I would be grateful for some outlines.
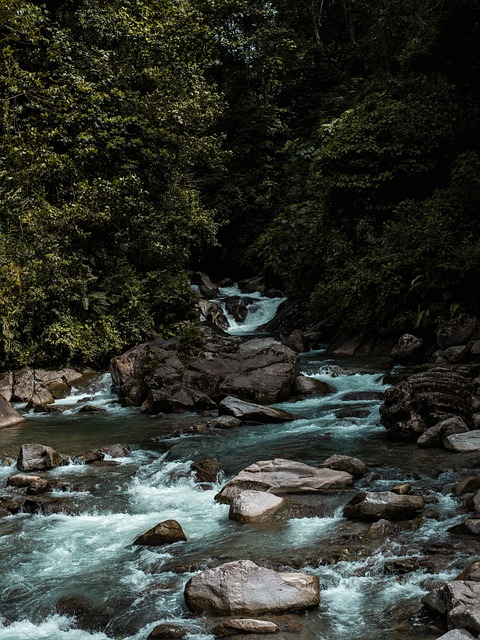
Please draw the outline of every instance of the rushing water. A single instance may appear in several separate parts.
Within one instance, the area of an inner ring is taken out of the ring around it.
[[[333,395],[280,405],[298,416],[294,423],[245,426],[209,435],[172,435],[186,420],[181,416],[161,420],[119,407],[109,390],[109,378],[105,374],[91,389],[79,391],[60,403],[66,411],[50,415],[28,414],[26,423],[0,431],[0,455],[15,457],[22,442],[42,442],[70,457],[84,450],[118,442],[129,444],[133,455],[118,460],[118,466],[100,467],[77,464],[58,468],[49,474],[75,486],[73,492],[54,492],[53,498],[67,502],[76,515],[63,513],[44,515],[19,514],[0,519],[1,596],[0,601],[0,640],[60,640],[115,639],[144,640],[155,625],[166,621],[180,624],[188,630],[190,640],[211,640],[205,618],[190,615],[183,601],[183,585],[198,569],[236,559],[248,558],[272,568],[295,568],[319,575],[321,587],[321,607],[300,616],[276,616],[282,639],[317,640],[394,640],[433,639],[442,634],[430,629],[431,619],[416,610],[420,598],[431,586],[454,577],[467,563],[476,549],[460,549],[456,558],[442,558],[442,545],[452,544],[446,529],[459,520],[459,501],[450,495],[451,486],[475,464],[475,459],[438,450],[421,450],[413,445],[388,441],[378,419],[379,400],[345,400],[347,391],[384,391],[379,365],[371,362],[331,361],[321,352],[302,354],[302,370],[335,386]],[[357,481],[354,492],[302,498],[298,517],[255,526],[237,524],[228,519],[228,507],[213,500],[222,483],[203,490],[195,483],[190,470],[192,460],[218,456],[227,479],[255,460],[285,457],[316,465],[333,453],[351,454],[364,460],[379,479]],[[407,480],[431,502],[418,528],[405,530],[385,540],[364,538],[368,525],[349,521],[342,517],[342,507],[358,489],[384,490]],[[136,536],[168,517],[180,521],[188,541],[155,548],[131,545]],[[61,597],[87,595],[95,604],[92,631],[77,629],[75,619],[56,613],[55,605]],[[369,411],[368,417],[336,417],[337,410],[360,406]],[[78,409],[87,400],[105,411],[100,415],[81,414]],[[0,468],[0,483],[4,486],[14,467]],[[413,570],[402,572],[400,563],[411,563]],[[434,562],[423,561],[435,552]]]

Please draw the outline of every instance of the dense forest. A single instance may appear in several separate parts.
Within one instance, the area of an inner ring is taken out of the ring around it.
[[[480,7],[476,0],[81,0],[5,0],[0,3],[0,368],[66,363],[101,364],[109,356],[152,335],[187,330],[198,314],[185,269],[202,268],[216,276],[262,274],[304,308],[312,321],[325,320],[346,331],[371,333],[429,332],[441,320],[463,312],[480,313]]]

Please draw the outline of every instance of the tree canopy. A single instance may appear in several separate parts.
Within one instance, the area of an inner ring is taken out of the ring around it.
[[[101,364],[108,356],[179,322],[196,318],[193,296],[184,270],[202,264],[216,273],[261,271],[309,310],[312,319],[327,319],[346,330],[370,332],[431,329],[438,320],[466,311],[480,314],[480,294],[475,280],[480,269],[480,83],[480,10],[475,0],[300,0],[294,3],[283,0],[10,0],[0,4],[0,358],[1,368],[71,362]]]

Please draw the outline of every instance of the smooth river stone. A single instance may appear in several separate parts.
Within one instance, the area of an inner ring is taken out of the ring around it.
[[[453,434],[444,439],[443,443],[446,448],[455,452],[467,452],[480,451],[480,430],[475,430],[462,433]]]
[[[276,512],[281,508],[284,503],[283,498],[274,495],[270,493],[252,490],[245,490],[233,499],[230,507],[229,518],[241,523],[259,523],[269,521]]]
[[[299,611],[318,606],[320,599],[318,577],[298,572],[279,572],[261,567],[249,560],[241,560],[227,563],[215,568],[204,571],[190,579],[186,585],[184,594],[187,605],[193,612],[220,615],[261,615],[267,613],[276,613],[280,614],[292,611]]]
[[[214,627],[213,632],[215,636],[230,636],[239,633],[262,634],[275,633],[279,631],[279,627],[274,623],[269,621],[244,618],[232,618],[231,620],[225,621]]]
[[[354,479],[352,475],[348,473],[327,468],[319,468],[290,460],[278,458],[278,459],[257,462],[244,469],[227,484],[216,497],[217,502],[229,503],[244,490],[252,490],[268,492],[277,495],[309,493],[314,493],[349,489],[353,485]]]

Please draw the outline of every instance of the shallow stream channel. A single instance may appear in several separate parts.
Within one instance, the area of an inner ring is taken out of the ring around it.
[[[379,419],[385,363],[366,359],[332,360],[321,351],[301,354],[301,372],[329,383],[335,390],[331,395],[278,405],[299,417],[291,423],[248,426],[216,431],[211,435],[182,432],[185,423],[197,418],[183,415],[157,419],[134,409],[121,408],[110,391],[110,375],[104,374],[90,386],[62,401],[65,411],[51,414],[26,414],[27,422],[0,432],[0,457],[16,459],[21,444],[36,442],[51,446],[67,458],[86,450],[117,443],[129,445],[132,454],[111,466],[72,464],[48,472],[50,477],[61,479],[70,490],[53,492],[50,499],[69,506],[47,515],[22,513],[0,519],[0,640],[108,640],[145,640],[155,626],[166,621],[186,628],[188,640],[212,640],[207,619],[189,612],[182,593],[187,580],[201,570],[233,560],[248,559],[275,570],[300,570],[320,577],[321,606],[304,614],[269,617],[281,627],[276,640],[434,640],[446,630],[421,608],[420,600],[430,589],[456,577],[479,552],[477,542],[454,536],[446,531],[463,518],[462,500],[451,495],[452,486],[474,470],[479,461],[473,456],[389,441]],[[246,466],[262,459],[285,458],[317,465],[336,452],[361,458],[371,471],[349,491],[304,498],[288,515],[265,525],[242,525],[228,519],[229,507],[213,500],[223,484]],[[427,499],[427,507],[420,519],[401,526],[387,537],[367,537],[369,523],[347,520],[342,514],[343,507],[359,490],[383,491],[406,482]],[[188,541],[160,547],[145,547],[131,544],[138,535],[165,519],[175,519],[182,525]],[[96,604],[90,630],[78,628],[75,618],[57,613],[56,602],[68,596],[87,596]],[[189,465],[197,459],[218,457],[223,471],[217,483],[205,488],[196,483]],[[3,493],[8,493],[6,482],[16,467],[0,467],[0,483]],[[85,400],[105,410],[101,415],[78,412]],[[262,308],[260,324],[268,316]],[[256,325],[250,317],[250,331]]]

